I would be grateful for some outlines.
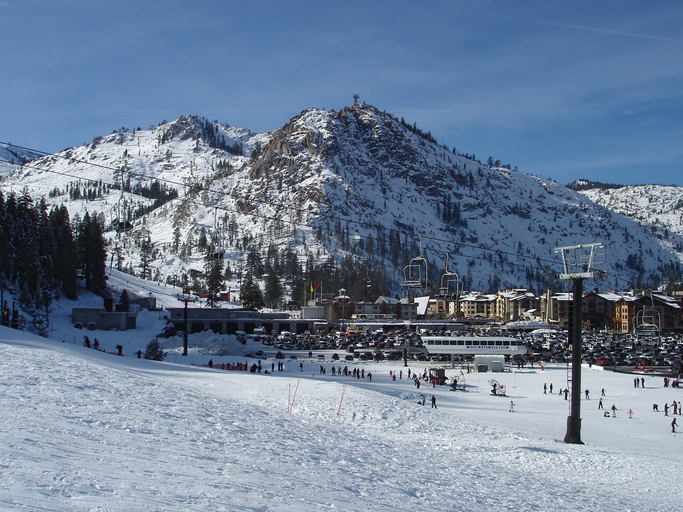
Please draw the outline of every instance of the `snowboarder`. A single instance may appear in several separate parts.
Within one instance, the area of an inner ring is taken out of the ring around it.
[[[437,409],[436,403],[436,399],[435,395],[432,395],[431,400],[432,409],[433,408]]]
[[[513,401],[512,400],[510,401],[509,412],[514,412],[514,405],[515,405]]]

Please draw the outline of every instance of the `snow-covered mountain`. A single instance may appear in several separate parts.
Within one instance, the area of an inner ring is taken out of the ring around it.
[[[20,147],[8,144],[0,143],[0,182],[5,177],[15,170],[16,166],[25,164],[43,156],[43,154],[39,153]]]
[[[570,184],[571,188],[583,194],[592,201],[618,213],[635,219],[645,226],[655,226],[663,228],[661,235],[666,237],[670,233],[683,234],[683,187],[674,186],[652,185],[625,186],[617,185],[607,185],[583,180],[579,180]]]
[[[393,277],[395,290],[404,279],[403,268],[411,259],[424,255],[432,283],[437,283],[449,257],[449,270],[459,273],[468,289],[494,289],[507,286],[524,286],[541,291],[547,283],[548,269],[562,270],[556,247],[603,241],[611,279],[606,286],[621,289],[647,280],[654,285],[672,268],[680,268],[683,240],[680,234],[643,225],[557,183],[501,167],[492,167],[436,143],[431,135],[369,105],[356,105],[335,111],[307,109],[274,132],[258,134],[188,115],[148,130],[117,131],[90,144],[40,159],[15,170],[2,184],[3,192],[29,190],[34,198],[44,194],[52,204],[65,203],[72,214],[100,211],[110,232],[112,250],[131,270],[139,263],[139,244],[148,237],[153,242],[152,277],[162,280],[203,268],[206,249],[202,240],[217,233],[219,248],[234,267],[247,254],[296,253],[300,263],[352,256],[373,261]],[[115,229],[132,225],[132,231]]]

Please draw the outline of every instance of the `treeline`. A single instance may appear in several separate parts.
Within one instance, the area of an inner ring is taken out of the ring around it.
[[[48,311],[53,300],[63,296],[70,299],[77,298],[79,279],[84,280],[86,288],[100,294],[106,287],[105,265],[106,261],[106,243],[103,236],[103,221],[97,216],[86,213],[83,219],[76,218],[71,222],[67,209],[63,206],[53,208],[49,211],[44,197],[36,204],[28,194],[17,195],[13,193],[5,197],[0,191],[0,278],[3,287],[17,291],[23,308],[36,311]]]

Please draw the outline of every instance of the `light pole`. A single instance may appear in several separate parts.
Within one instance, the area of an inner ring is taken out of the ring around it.
[[[344,326],[345,314],[345,310],[346,294],[347,290],[343,288],[339,290],[339,297],[342,308],[341,324],[342,332],[345,332]]]
[[[188,354],[188,303],[190,300],[190,288],[183,288],[182,300],[184,303],[184,323],[183,346],[183,356],[187,356]]]

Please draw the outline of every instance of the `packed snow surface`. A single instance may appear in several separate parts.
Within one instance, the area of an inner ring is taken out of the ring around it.
[[[209,334],[190,335],[190,354],[182,357],[177,339],[164,340],[169,353],[165,362],[146,361],[135,356],[164,325],[163,312],[141,312],[136,331],[84,333],[70,327],[65,307],[52,313],[53,329],[49,339],[0,326],[0,510],[128,511],[213,510],[286,511],[338,510],[351,511],[437,510],[450,511],[671,510],[678,509],[683,435],[671,432],[672,411],[665,417],[664,404],[683,400],[683,391],[662,385],[664,379],[646,374],[644,388],[633,386],[633,376],[584,366],[582,383],[591,398],[582,400],[582,438],[586,445],[564,444],[569,402],[557,393],[567,383],[567,366],[551,365],[495,374],[448,368],[446,376],[466,378],[466,392],[423,383],[419,390],[407,376],[408,369],[421,375],[427,363],[380,362],[354,363],[315,358],[285,359],[283,372],[271,357],[261,362],[269,374],[221,370],[220,364],[257,361],[242,355],[247,350],[268,348],[250,341],[246,347],[225,344],[235,355],[211,355]],[[332,368],[364,369],[366,378],[332,375]],[[107,353],[82,347],[82,335],[98,338]],[[491,396],[490,378],[507,387],[507,397]],[[617,407],[617,418],[605,417],[597,405],[604,387],[603,408]],[[108,354],[118,342],[124,343],[124,357]],[[553,394],[543,394],[543,385],[553,383]],[[430,407],[432,393],[436,398],[437,409]],[[426,395],[426,405],[419,404],[421,392]],[[214,369],[201,365],[213,359]]]

